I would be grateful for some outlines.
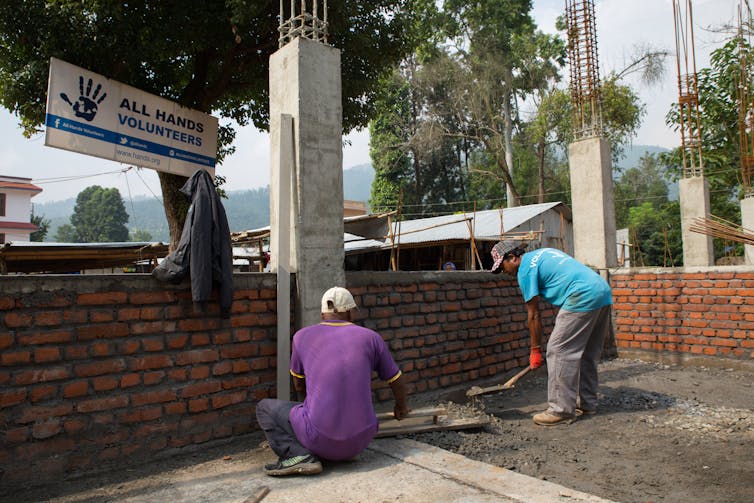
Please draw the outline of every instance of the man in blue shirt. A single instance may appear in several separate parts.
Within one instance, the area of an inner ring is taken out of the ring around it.
[[[527,323],[531,340],[530,365],[532,369],[542,366],[541,342],[542,338],[542,325],[539,305],[540,299],[560,308],[548,341],[546,354],[548,370],[548,409],[532,417],[537,424],[549,426],[565,422],[569,423],[578,415],[596,413],[598,383],[597,366],[611,318],[612,293],[609,285],[600,275],[562,251],[550,248],[542,248],[526,253],[525,246],[518,242],[509,240],[497,243],[492,249],[493,273],[503,272],[517,278],[527,309]]]

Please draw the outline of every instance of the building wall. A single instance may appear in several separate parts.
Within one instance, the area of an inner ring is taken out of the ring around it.
[[[276,285],[273,273],[235,274],[232,318],[221,320],[216,305],[209,304],[203,313],[192,305],[188,282],[175,286],[158,283],[148,275],[88,276],[0,276],[0,487],[62,480],[66,475],[131,464],[193,446],[227,441],[256,430],[255,405],[262,398],[275,396],[276,368]],[[525,309],[515,282],[486,272],[449,272],[348,272],[347,283],[360,307],[356,322],[377,330],[388,343],[412,394],[459,386],[476,381],[497,382],[528,362],[529,343]],[[618,354],[693,363],[700,358],[727,366],[754,365],[754,268],[743,266],[717,269],[615,270],[611,277],[615,301],[614,320]],[[389,408],[392,399],[389,386],[375,382],[373,389],[378,408]],[[548,307],[543,316],[548,334],[551,328],[555,310]]]
[[[29,191],[24,191],[5,189],[0,189],[6,196],[6,216],[0,217],[0,221],[13,222],[29,222],[31,215],[31,197],[37,193]]]
[[[733,266],[732,267],[671,269],[617,269],[610,275],[613,289],[615,333],[619,354],[630,354],[672,363],[703,361],[729,366],[754,365],[754,266]]]

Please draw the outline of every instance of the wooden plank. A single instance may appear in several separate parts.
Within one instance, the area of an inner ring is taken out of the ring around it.
[[[445,418],[437,423],[429,422],[410,423],[408,419],[399,421],[393,420],[386,422],[380,424],[380,429],[375,438],[395,436],[403,434],[447,430],[453,430],[477,428],[487,425],[490,421],[488,417],[477,417],[473,418],[469,418],[449,419]]]
[[[442,407],[424,407],[426,408],[421,408],[410,410],[406,418],[412,418],[428,416],[432,416],[434,417],[447,414],[446,408]],[[394,412],[384,412],[382,413],[378,413],[377,416],[378,421],[390,420],[394,419]]]

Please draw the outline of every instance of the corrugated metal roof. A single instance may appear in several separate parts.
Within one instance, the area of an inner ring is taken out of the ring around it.
[[[559,202],[552,202],[508,208],[465,213],[411,220],[392,223],[397,243],[404,245],[454,241],[466,241],[470,239],[470,225],[473,232],[475,240],[497,241],[501,234],[507,232],[516,232],[519,227],[541,214],[560,205],[566,207]],[[388,236],[382,243],[382,247],[390,247],[391,243]],[[374,246],[366,246],[351,247],[355,249],[374,248]]]

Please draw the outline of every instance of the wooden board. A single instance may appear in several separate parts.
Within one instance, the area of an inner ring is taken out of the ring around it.
[[[440,416],[437,422],[433,422],[432,417],[423,417],[409,418],[398,421],[394,419],[380,422],[379,431],[375,438],[389,437],[409,433],[415,433],[444,430],[454,430],[476,428],[482,427],[490,422],[488,416],[481,417],[450,419],[445,416]]]

